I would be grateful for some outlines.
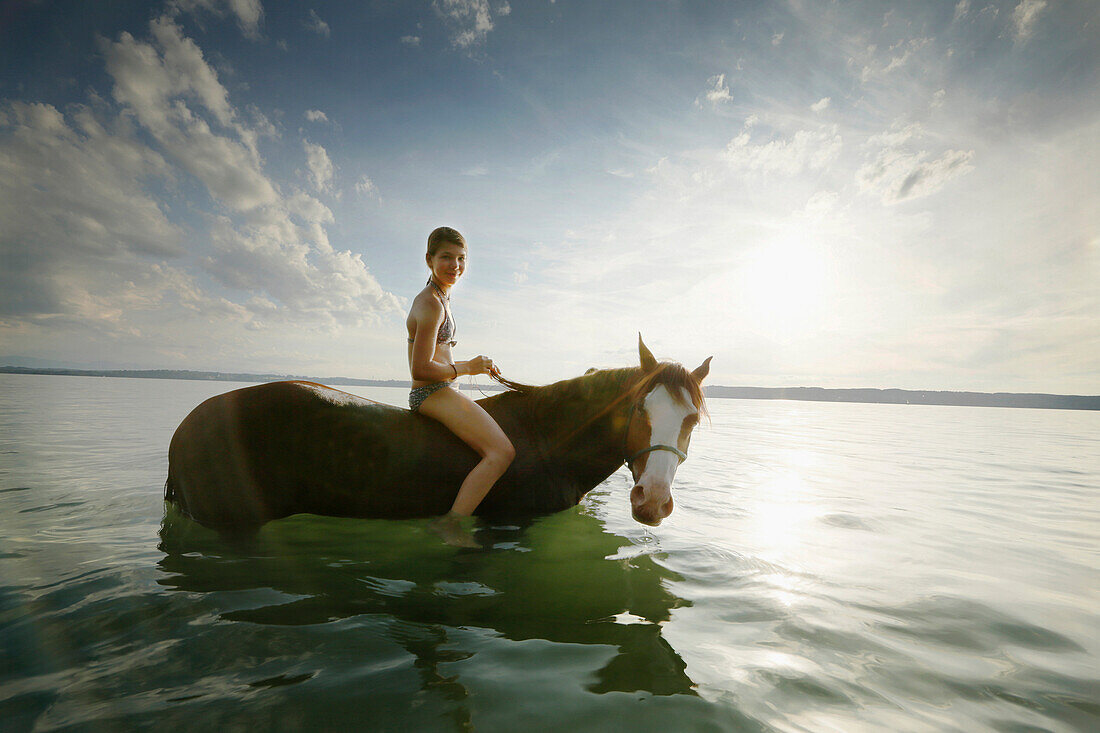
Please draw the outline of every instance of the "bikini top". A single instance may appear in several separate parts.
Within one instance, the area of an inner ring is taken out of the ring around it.
[[[456,325],[449,308],[449,299],[435,283],[433,280],[429,279],[429,283],[433,288],[437,297],[443,305],[444,309],[445,317],[438,330],[436,344],[442,344],[446,343],[451,347],[455,346],[457,342],[454,338],[456,331]],[[408,338],[408,343],[413,344],[414,338]]]

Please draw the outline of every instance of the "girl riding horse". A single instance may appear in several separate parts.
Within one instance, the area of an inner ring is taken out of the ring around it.
[[[408,336],[408,361],[413,382],[409,398],[409,409],[435,419],[478,453],[481,459],[463,481],[448,515],[437,525],[445,536],[457,531],[459,517],[470,516],[514,459],[515,449],[496,421],[480,406],[451,385],[461,375],[498,374],[493,361],[482,354],[466,361],[455,361],[452,354],[456,326],[450,310],[451,290],[465,271],[467,259],[466,242],[460,233],[450,227],[439,227],[429,234],[425,259],[430,272],[426,286],[415,298],[406,321]]]

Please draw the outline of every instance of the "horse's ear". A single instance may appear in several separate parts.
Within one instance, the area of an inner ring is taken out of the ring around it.
[[[595,367],[590,367],[592,368],[587,369],[585,373],[585,375],[589,375],[599,370]]]
[[[709,373],[709,369],[710,363],[713,357],[707,357],[701,365],[692,371],[692,376],[700,383]]]
[[[647,373],[657,368],[657,361],[642,339],[641,333],[639,331],[639,350],[640,362],[643,372]]]

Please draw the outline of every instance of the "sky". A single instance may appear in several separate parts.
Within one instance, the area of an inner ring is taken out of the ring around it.
[[[457,227],[469,242],[468,270],[453,294],[459,359],[486,353],[514,380],[541,383],[578,376],[587,368],[636,365],[638,332],[657,356],[694,366],[713,354],[709,384],[853,387],[1100,394],[1100,2],[1028,0],[946,2],[471,0],[306,3],[245,0],[86,3],[0,0],[0,362],[121,368],[158,368],[407,379],[404,315],[426,279],[425,240],[437,225]]]

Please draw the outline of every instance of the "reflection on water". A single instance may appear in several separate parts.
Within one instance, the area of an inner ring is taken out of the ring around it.
[[[494,720],[513,725],[524,719],[544,727],[552,720],[566,722],[594,705],[587,696],[621,694],[652,703],[635,714],[641,724],[652,714],[672,722],[687,711],[702,725],[746,727],[748,720],[730,710],[715,709],[698,699],[682,659],[661,633],[674,610],[688,604],[668,589],[679,577],[641,553],[617,558],[624,541],[606,532],[597,518],[578,511],[510,524],[481,524],[476,533],[478,549],[458,549],[443,545],[422,521],[369,521],[300,516],[267,525],[257,536],[239,540],[222,538],[169,510],[161,528],[160,586],[189,594],[202,606],[187,633],[189,653],[202,646],[195,659],[208,659],[215,648],[216,667],[237,670],[235,684],[256,688],[302,686],[305,695],[326,684],[355,685],[357,704],[407,725],[409,713],[468,727]],[[197,707],[226,695],[225,685],[211,684],[207,691],[191,692],[188,701]],[[266,704],[301,705],[296,694]],[[683,701],[657,705],[658,696],[688,696]],[[239,677],[251,659],[262,660],[261,667]]]
[[[1100,722],[1100,552],[1100,413],[714,400],[713,424],[696,431],[689,460],[678,469],[675,514],[654,530],[631,520],[624,472],[610,478],[580,508],[549,517],[478,526],[479,548],[449,548],[420,521],[375,521],[298,516],[269,524],[252,538],[221,537],[165,509],[161,497],[170,433],[195,403],[236,385],[0,375],[0,727],[10,730],[188,728],[463,730],[1097,730]],[[365,396],[400,403],[404,392],[367,389]]]
[[[401,623],[390,637],[415,656],[425,684],[442,679],[437,665],[474,656],[455,647],[445,628],[479,629],[486,635],[518,642],[533,640],[607,647],[599,653],[606,658],[584,687],[595,692],[644,690],[656,695],[695,694],[682,660],[661,636],[661,624],[669,620],[672,609],[686,604],[667,590],[667,582],[680,579],[644,555],[612,562],[603,559],[618,552],[623,540],[606,533],[596,518],[573,512],[520,525],[483,525],[476,533],[479,549],[457,550],[443,545],[418,522],[343,520],[304,515],[266,526],[257,537],[235,547],[171,511],[160,533],[166,555],[157,565],[168,574],[158,582],[164,587],[191,592],[226,594],[230,604],[216,613],[219,619],[269,625],[298,626],[324,624],[369,614],[383,615]],[[624,613],[631,622],[619,622]]]

